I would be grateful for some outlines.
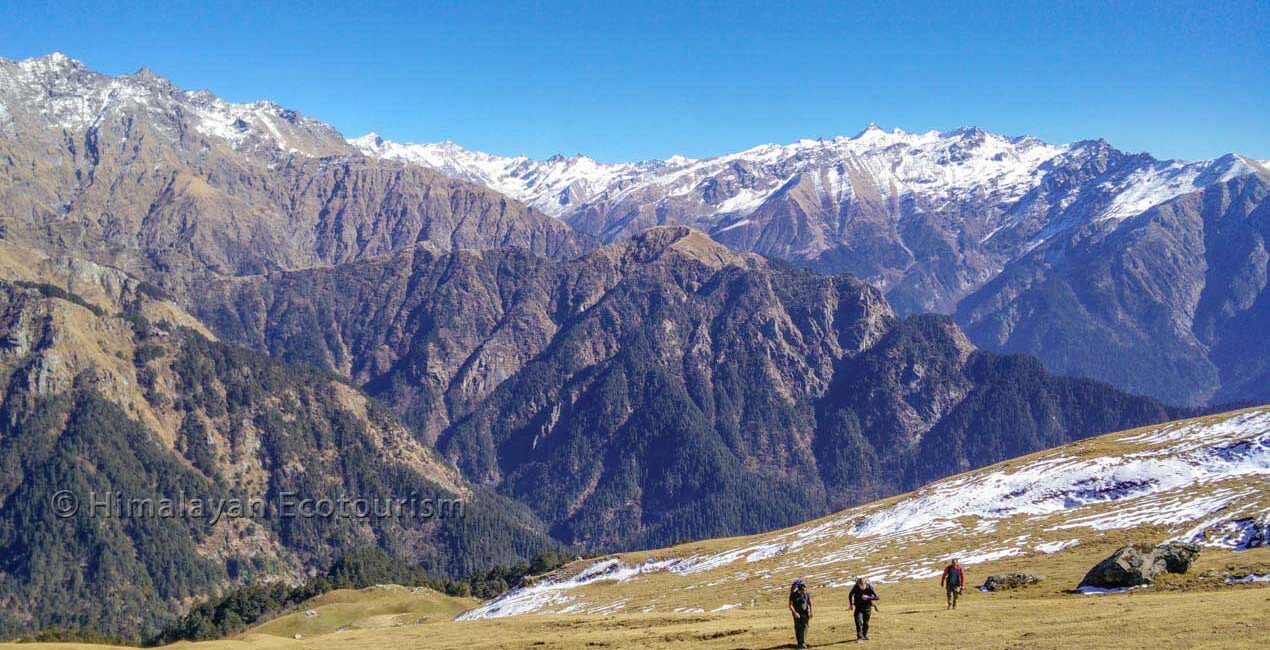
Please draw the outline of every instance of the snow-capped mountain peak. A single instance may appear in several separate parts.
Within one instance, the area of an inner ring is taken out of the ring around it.
[[[92,71],[78,61],[58,52],[45,56],[16,61],[0,59],[0,132],[16,134],[20,131],[63,130],[77,135],[106,126],[125,130],[135,127],[137,118],[174,143],[193,134],[236,149],[249,148],[255,151],[323,155],[350,150],[342,136],[328,125],[266,100],[247,103],[230,103],[205,90],[185,91],[146,66],[131,74],[113,76]]]

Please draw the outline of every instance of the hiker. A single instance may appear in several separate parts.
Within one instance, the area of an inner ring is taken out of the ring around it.
[[[871,613],[879,597],[869,582],[864,577],[859,577],[849,594],[849,610],[854,610],[854,620],[856,628],[857,641],[868,640],[868,630]]]
[[[811,597],[803,580],[799,579],[792,582],[789,598],[789,608],[793,616],[797,648],[806,648],[806,632],[812,613]]]
[[[947,609],[956,609],[958,597],[961,593],[965,578],[963,570],[957,559],[952,559],[951,564],[945,568],[941,577],[941,586],[945,586],[947,601]]]

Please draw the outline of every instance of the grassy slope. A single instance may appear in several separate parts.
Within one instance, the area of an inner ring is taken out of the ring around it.
[[[359,590],[342,589],[323,594],[301,605],[296,611],[265,623],[254,629],[254,633],[291,638],[298,634],[305,638],[350,629],[379,628],[449,620],[476,604],[476,600],[450,597],[426,588],[410,588],[393,585],[385,585]]]

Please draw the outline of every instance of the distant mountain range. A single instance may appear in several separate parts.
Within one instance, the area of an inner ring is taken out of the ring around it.
[[[23,61],[0,60],[0,218],[0,235],[9,240],[83,255],[139,274],[181,295],[189,279],[207,274],[240,274],[345,262],[377,256],[424,240],[441,247],[476,248],[520,246],[543,256],[573,256],[592,246],[564,224],[483,187],[453,180],[424,167],[366,158],[355,151],[333,128],[271,103],[229,104],[205,91],[185,91],[147,70],[116,77],[95,73],[78,62],[57,54]]]
[[[1266,162],[1231,154],[1210,161],[1184,162],[1118,151],[1102,140],[1054,146],[1030,137],[1007,137],[972,128],[913,134],[871,125],[856,136],[759,146],[742,152],[701,160],[676,157],[660,161],[608,165],[583,156],[537,160],[472,152],[453,144],[396,144],[373,134],[350,141],[369,156],[417,164],[495,189],[566,221],[575,229],[611,242],[660,224],[689,224],[736,250],[757,252],[827,272],[850,272],[883,289],[899,313],[938,312],[955,314],[976,343],[987,348],[1036,354],[1056,371],[1086,375],[1175,402],[1193,403],[1270,398],[1270,367],[1265,346],[1237,355],[1251,336],[1270,337],[1270,320],[1266,313],[1266,189],[1270,174]]]

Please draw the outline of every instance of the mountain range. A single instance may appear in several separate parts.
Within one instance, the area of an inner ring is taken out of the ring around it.
[[[232,105],[205,91],[183,91],[147,69],[125,76],[102,75],[60,54],[0,63],[0,155],[7,171],[0,179],[0,233],[9,240],[68,251],[130,271],[182,297],[193,278],[311,267],[368,259],[423,242],[445,249],[523,247],[545,257],[568,259],[657,225],[690,225],[736,251],[760,253],[828,273],[848,272],[882,289],[901,316],[931,311],[953,315],[976,344],[989,350],[1035,354],[1055,371],[1095,378],[1176,404],[1212,404],[1270,399],[1270,352],[1255,343],[1270,333],[1265,297],[1267,162],[1234,154],[1196,163],[1121,152],[1100,139],[1055,146],[1031,137],[1007,137],[972,128],[913,134],[871,126],[855,136],[762,146],[720,157],[607,164],[582,156],[537,160],[468,151],[454,144],[396,144],[373,135],[347,140],[332,127],[267,101]]]
[[[1175,417],[1178,411],[1149,398],[1132,397],[1097,381],[1054,377],[1034,360],[977,351],[951,319],[933,314],[898,320],[878,290],[848,276],[827,276],[731,251],[697,231],[682,226],[655,228],[572,261],[552,261],[517,250],[439,253],[418,249],[368,263],[223,280],[201,289],[198,313],[214,331],[283,359],[344,373],[395,410],[469,478],[532,506],[560,541],[598,548],[650,546],[677,540],[755,531],[806,519],[810,515],[915,487],[931,479],[1100,432]]]
[[[978,346],[1037,355],[1056,371],[1091,376],[1171,401],[1193,403],[1267,399],[1266,350],[1231,355],[1254,335],[1270,333],[1264,309],[1267,163],[1231,153],[1211,161],[1185,162],[1122,152],[1101,140],[1052,145],[1031,137],[1006,137],[974,128],[912,134],[871,125],[858,135],[759,147],[699,161],[680,157],[630,164],[604,164],[584,156],[538,160],[468,151],[453,143],[400,145],[372,134],[350,141],[370,157],[418,164],[510,195],[604,241],[617,241],[654,225],[689,224],[735,250],[761,253],[829,273],[848,272],[882,288],[901,315],[931,311],[954,314]]]
[[[687,540],[767,531],[915,488],[929,481],[1093,435],[1194,414],[1199,403],[1267,397],[1266,172],[1262,163],[1234,155],[1204,163],[1160,162],[1097,142],[1058,146],[974,130],[916,135],[868,129],[857,137],[766,147],[722,158],[605,165],[583,158],[532,161],[465,152],[453,145],[394,145],[373,137],[349,141],[328,125],[268,102],[230,104],[205,91],[186,91],[150,71],[111,77],[59,54],[0,64],[0,632],[84,625],[133,637],[153,630],[198,598],[250,580],[300,580],[356,546],[372,546],[450,577],[565,546],[583,552],[650,548]],[[275,498],[284,491],[372,498],[461,496],[470,507],[463,521],[296,521],[269,512],[257,521],[158,523],[51,515],[46,503],[62,487],[81,499],[112,486],[139,498],[189,494]],[[92,607],[103,588],[128,584],[113,610]]]
[[[116,77],[95,73],[78,62],[57,54],[23,61],[0,60],[0,197],[0,232],[6,240],[82,255],[139,275],[181,296],[190,278],[211,274],[255,273],[272,268],[296,268],[368,258],[425,240],[443,247],[476,248],[520,246],[546,256],[572,256],[590,245],[560,222],[478,185],[454,181],[427,168],[361,157],[332,127],[271,103],[230,104],[205,91],[187,92],[147,70]]]

